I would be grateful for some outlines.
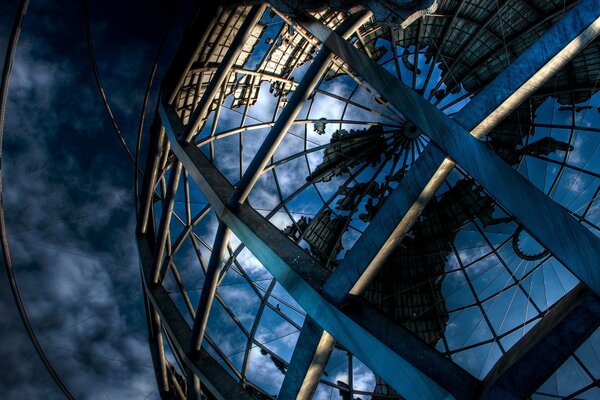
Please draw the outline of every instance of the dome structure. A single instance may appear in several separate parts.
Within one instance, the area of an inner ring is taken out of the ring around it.
[[[600,102],[597,95],[600,72],[600,8],[595,1],[442,0],[417,2],[312,2],[304,8],[294,2],[203,4],[198,6],[162,86],[162,95],[151,131],[137,226],[145,289],[150,346],[161,396],[167,399],[281,399],[596,398],[600,373],[600,274],[596,265],[600,257],[600,159]]]

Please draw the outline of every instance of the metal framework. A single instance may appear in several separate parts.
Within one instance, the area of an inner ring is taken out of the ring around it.
[[[403,23],[382,22],[373,1],[347,10],[320,6],[309,12],[268,5],[202,4],[187,31],[162,87],[162,96],[152,128],[139,207],[137,234],[147,303],[149,340],[161,396],[166,399],[330,398],[334,390],[341,398],[488,399],[573,397],[593,391],[598,382],[600,307],[600,220],[600,180],[595,95],[600,74],[600,7],[597,1],[443,0],[402,13]],[[565,367],[583,376],[569,391],[557,384]],[[592,347],[595,357],[580,352]]]

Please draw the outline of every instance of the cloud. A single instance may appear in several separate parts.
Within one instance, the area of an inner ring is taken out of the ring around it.
[[[53,2],[37,2],[30,4],[15,62],[8,104],[3,153],[4,198],[11,250],[22,296],[34,327],[50,359],[77,399],[158,398],[152,364],[148,349],[137,254],[134,238],[133,193],[133,167],[120,148],[102,107],[93,79],[83,36],[81,10],[77,7],[67,9]],[[112,16],[92,9],[98,58],[109,98],[129,143],[133,143],[146,78],[156,40],[135,21],[130,25],[121,24],[131,10],[122,9],[120,14],[107,4]],[[5,372],[0,377],[0,387],[6,399],[40,398],[63,399],[36,355],[18,317],[4,275],[0,282],[1,304],[6,313],[0,326],[0,354]],[[4,49],[15,6],[1,5],[0,51]],[[157,11],[153,8],[137,16],[144,19]],[[127,41],[112,40],[114,35],[128,37]]]

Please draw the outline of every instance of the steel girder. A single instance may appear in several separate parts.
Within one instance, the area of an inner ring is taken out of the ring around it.
[[[599,6],[592,1],[583,1],[550,31],[549,42],[540,41],[526,53],[530,58],[503,74],[485,89],[488,96],[478,96],[481,100],[471,102],[461,118],[450,119],[390,75],[374,62],[325,27],[311,19],[301,20],[302,24],[397,108],[432,138],[437,147],[431,144],[422,157],[423,172],[413,167],[413,179],[426,178],[416,191],[409,205],[419,204],[422,208],[428,199],[422,195],[435,190],[430,183],[432,177],[450,170],[456,161],[527,227],[538,240],[548,248],[584,282],[598,294],[600,286],[600,277],[592,265],[594,260],[600,259],[598,239],[574,220],[565,210],[550,200],[489,151],[468,132],[479,138],[533,92],[536,88],[598,34]],[[315,322],[407,398],[472,398],[479,389],[478,382],[460,368],[420,341],[411,333],[387,320],[362,300],[353,297],[368,280],[366,272],[374,262],[361,263],[354,277],[348,277],[347,268],[338,269],[331,277],[311,258],[249,206],[230,207],[234,189],[197,147],[188,143],[189,133],[167,103],[160,105],[161,118],[175,155],[203,191],[224,224],[231,229],[303,307]],[[392,231],[383,235],[384,243],[374,245],[375,259],[382,256],[381,250],[396,242],[400,236],[396,230],[406,215],[403,211],[389,225]],[[516,194],[497,181],[518,185],[521,192]],[[541,211],[535,207],[523,207],[528,202],[542,204]],[[542,223],[545,212],[555,219]],[[582,240],[577,243],[567,239],[574,235]],[[150,300],[160,297],[160,293],[151,293]],[[344,290],[332,289],[335,285],[347,286]],[[369,324],[381,324],[377,332]],[[409,219],[419,215],[418,207]],[[366,351],[365,342],[372,346]],[[404,182],[410,182],[410,174]]]
[[[462,128],[478,138],[483,137],[543,84],[549,78],[599,34],[598,10],[591,1],[579,5],[567,15],[499,76],[472,99],[452,120]],[[412,167],[377,215],[334,272],[324,288],[332,300],[340,304],[348,294],[359,294],[364,290],[376,274],[383,261],[407,233],[426,205],[454,167],[455,162],[435,146],[430,145]],[[313,333],[301,335],[282,389],[285,398],[308,397],[313,393],[327,361],[323,354],[332,351],[317,345],[321,342],[313,338]],[[402,84],[381,67],[363,55],[361,60],[350,47],[337,41],[338,46],[329,46],[337,55],[346,50],[352,53],[343,59],[371,84],[369,80],[363,73],[368,70],[373,71],[371,78],[378,76],[380,85],[374,88],[402,111],[406,98],[394,103],[386,85],[393,81],[398,84],[395,90],[411,90],[407,88],[398,89]],[[591,242],[588,246],[587,268],[583,273],[585,278],[588,270],[595,274],[594,261],[598,259],[598,247],[591,244],[598,239],[564,212],[562,217],[568,219],[572,226]],[[303,25],[322,41],[334,40],[325,27],[311,20]],[[436,109],[424,101],[420,101],[419,107],[405,112],[409,119],[420,111]],[[545,226],[537,226],[553,240],[554,247],[568,241],[569,234],[556,240]],[[438,121],[427,121],[427,115],[423,123],[433,122],[423,132],[444,131],[432,125],[444,119],[437,111]],[[471,153],[471,149],[464,149],[464,158],[476,157],[479,152]],[[529,219],[534,226],[537,220],[545,221],[539,214]],[[487,170],[490,163],[484,161],[484,174],[494,178]],[[579,268],[579,260],[572,260],[571,264],[575,269]],[[550,209],[562,209],[550,201]],[[510,189],[509,179],[502,179],[506,187]],[[307,331],[314,331],[314,327],[309,323]],[[503,185],[495,181],[491,186]],[[530,207],[523,211],[528,214]],[[442,137],[439,142],[446,143]],[[578,252],[577,248],[569,254]]]

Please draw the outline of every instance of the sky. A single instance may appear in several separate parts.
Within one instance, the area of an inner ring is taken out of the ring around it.
[[[158,399],[148,345],[136,246],[134,241],[133,188],[133,167],[112,129],[96,87],[85,38],[81,4],[34,0],[30,4],[21,35],[9,95],[3,155],[4,197],[10,245],[22,296],[42,345],[64,381],[77,399]],[[175,7],[167,1],[100,2],[90,0],[90,19],[99,70],[115,118],[129,145],[133,147],[146,82],[160,37]],[[37,398],[63,398],[38,359],[19,319],[3,272],[0,276],[0,361],[0,390],[10,399]],[[288,361],[298,334],[268,309],[256,336]],[[312,112],[305,108],[301,115],[309,118],[382,119],[351,106],[346,114],[343,104],[321,93],[314,96]],[[465,312],[452,319],[446,334],[459,348],[469,341],[485,340],[490,331],[478,329],[483,317]],[[220,306],[215,305],[209,326],[211,336],[238,364],[240,339],[233,329],[223,328],[227,316]],[[245,299],[237,313],[244,324],[254,321],[250,302],[255,301],[248,284],[241,287],[234,273],[218,292],[234,307]],[[216,163],[233,184],[239,179],[237,137],[218,139]],[[249,378],[278,388],[284,376],[255,348],[250,356]],[[269,175],[265,174],[250,197],[251,204],[264,213],[280,203]],[[289,194],[306,181],[306,166],[289,163],[277,167],[283,192]],[[158,83],[174,52],[191,7],[188,1],[180,11],[159,66]],[[478,355],[459,355],[457,361],[475,375],[486,373],[498,356],[490,347]],[[473,263],[468,271],[476,274],[484,293],[490,280],[501,287],[511,278],[485,275],[500,262],[491,256]],[[482,242],[481,235],[465,230],[455,244],[463,261],[489,253],[487,243],[470,249],[471,242]],[[257,104],[250,108],[248,125],[271,119],[275,102],[265,83]],[[4,53],[17,1],[6,1],[0,4],[0,54]],[[322,205],[312,187],[288,206],[299,215],[315,213]],[[444,282],[447,302],[472,300],[459,290],[466,286],[459,270]],[[304,129],[294,126],[276,154],[275,160],[297,153]],[[247,166],[267,129],[258,129],[245,136],[243,165]],[[351,86],[349,77],[340,77],[320,86],[322,90],[347,96]],[[253,279],[265,278],[265,269],[248,252],[239,257]],[[355,384],[367,390],[373,387],[373,377],[366,367],[355,360]],[[322,137],[308,127],[309,147],[327,143],[337,126],[331,123]],[[222,111],[219,131],[239,125],[239,111]],[[511,318],[502,310],[494,313],[505,318],[493,322],[501,328],[518,324],[527,315]],[[318,185],[325,196],[332,195],[346,177]],[[213,217],[199,225],[207,239],[214,236],[217,221]],[[567,193],[584,178],[566,176],[561,183]],[[281,229],[292,222],[281,212],[270,220]],[[359,90],[353,100],[376,107],[367,93]],[[554,118],[555,103],[540,109],[540,118]],[[344,365],[345,352],[336,351],[329,365]],[[321,162],[323,154],[315,152],[308,156],[312,169]],[[331,381],[344,380],[345,369],[333,370]],[[154,113],[156,89],[148,105],[148,120]],[[510,310],[514,297],[499,300],[499,304]],[[589,154],[579,160],[572,156],[572,162],[585,164],[592,158]],[[356,234],[343,243],[347,251],[355,241]],[[564,205],[578,206],[576,199],[567,198]],[[329,386],[317,394],[329,399]],[[515,231],[512,225],[510,232],[494,232],[508,237]],[[287,296],[278,285],[274,292],[283,297]],[[593,182],[575,192],[588,192]],[[181,200],[175,210],[183,216]],[[192,193],[200,203],[202,195],[197,191]],[[587,121],[597,122],[595,112]],[[295,71],[295,80],[301,79],[301,72]],[[346,123],[345,128],[363,128]],[[540,170],[545,174],[548,167],[545,163]]]
[[[81,2],[68,2],[35,0],[30,2],[19,42],[8,98],[3,158],[4,200],[9,239],[17,278],[31,321],[48,356],[77,399],[158,399],[151,360],[147,349],[146,328],[133,226],[133,166],[120,145],[104,110],[95,84],[85,38]],[[91,27],[101,79],[118,124],[131,147],[134,143],[145,87],[161,36],[178,2],[163,1],[90,1]],[[43,367],[25,332],[12,298],[5,273],[0,273],[0,391],[5,399],[45,398],[58,399],[64,398]],[[4,55],[17,4],[16,0],[0,1],[0,54]],[[158,80],[164,72],[173,51],[186,17],[182,11],[160,64]],[[148,113],[152,115],[156,97],[154,90]]]

